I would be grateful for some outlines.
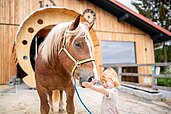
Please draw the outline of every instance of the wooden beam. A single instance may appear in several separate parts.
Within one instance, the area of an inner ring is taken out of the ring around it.
[[[151,65],[158,66],[171,66],[171,62],[167,62],[169,63],[156,63],[152,64],[154,63],[149,64],[151,63],[147,64],[104,64],[101,66],[99,67],[132,67],[145,66],[153,66]]]
[[[157,75],[153,74],[152,76],[155,78],[171,78],[171,74],[161,74]]]
[[[152,74],[144,74],[132,73],[120,73],[120,75],[125,76],[152,76]]]
[[[129,18],[129,17],[128,13],[125,13],[125,14],[119,17],[118,20],[120,22],[125,20]]]
[[[154,40],[161,41],[161,39],[164,35],[161,33],[156,34],[152,35],[152,37]]]

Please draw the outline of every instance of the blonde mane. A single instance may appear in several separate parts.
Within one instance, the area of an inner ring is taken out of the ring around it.
[[[91,46],[90,47],[92,50],[93,52],[93,45],[91,37],[89,33],[88,27],[84,24],[80,23],[78,27],[74,30],[73,31],[69,30],[70,25],[71,27],[72,22],[65,22],[67,23],[62,23],[55,26],[49,33],[42,44],[42,50],[41,52],[42,58],[46,63],[50,57],[53,57],[53,54],[58,54],[57,50],[58,51],[59,51],[61,47],[60,43],[63,37],[66,37],[66,45],[70,44],[70,39],[72,36],[76,36],[72,42],[72,45],[76,38],[77,38],[81,36],[83,36],[89,40]]]

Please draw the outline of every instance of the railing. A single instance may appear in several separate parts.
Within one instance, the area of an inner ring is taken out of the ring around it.
[[[171,88],[171,87],[158,86],[157,83],[157,79],[160,78],[171,78],[171,74],[156,74],[156,67],[162,67],[171,66],[171,63],[157,63],[153,64],[103,64],[104,69],[106,67],[111,67],[116,68],[118,69],[118,73],[119,79],[122,83],[122,76],[139,76],[137,77],[141,76],[145,76],[149,77],[147,76],[152,76],[152,89],[156,90],[159,89],[169,90],[170,92]],[[151,74],[147,74],[133,73],[128,73],[122,72],[122,68],[125,67],[140,67],[143,66],[147,66],[151,67]],[[137,85],[137,84],[138,83],[134,84]]]

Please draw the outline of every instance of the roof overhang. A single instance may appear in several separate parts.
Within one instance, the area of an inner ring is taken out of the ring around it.
[[[132,25],[141,30],[150,35],[153,40],[154,43],[157,43],[166,41],[171,40],[171,32],[170,32],[163,28],[157,25],[153,22],[140,14],[137,13],[123,5],[115,0],[86,0],[88,1],[112,14],[113,15],[117,17],[119,22],[124,21]]]

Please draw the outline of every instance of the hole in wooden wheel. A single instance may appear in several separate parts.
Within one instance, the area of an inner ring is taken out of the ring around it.
[[[37,23],[38,21],[38,24],[43,24],[43,20],[42,19],[38,19]]]
[[[35,32],[33,31],[35,30],[31,27],[27,29],[29,30],[28,31],[31,33]]]
[[[26,60],[29,58],[27,56],[23,56],[23,59]]]
[[[23,40],[22,43],[23,45],[27,45],[27,41],[25,40]]]

